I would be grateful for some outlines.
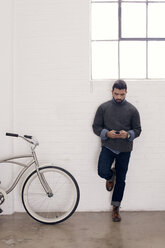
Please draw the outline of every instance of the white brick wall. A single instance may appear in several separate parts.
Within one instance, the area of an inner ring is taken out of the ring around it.
[[[13,65],[12,42],[12,37],[13,33],[12,28],[13,13],[12,15],[13,9],[12,2],[9,0],[0,1],[0,87],[0,114],[1,118],[0,123],[0,157],[4,157],[7,155],[11,155],[13,149],[11,140],[5,138],[5,132],[12,129],[13,121],[13,107],[12,103],[13,97],[12,98],[13,90],[12,82],[13,78]],[[5,187],[9,186],[9,182],[12,177],[12,167],[6,164],[4,165],[0,164],[0,183],[1,181],[0,187]],[[13,194],[11,193],[4,205],[4,213],[11,213],[13,210],[13,199],[12,201]]]
[[[3,18],[6,28],[1,34],[8,52],[0,60],[1,67],[6,73],[0,75],[1,79],[1,118],[0,126],[1,134],[1,151],[2,155],[13,150],[15,154],[28,150],[18,140],[14,140],[14,144],[11,143],[11,138],[4,138],[4,131],[10,131],[31,134],[37,137],[41,143],[37,153],[42,161],[53,161],[67,169],[76,177],[80,186],[81,194],[81,199],[78,210],[83,211],[104,211],[109,210],[110,202],[110,196],[105,189],[105,182],[97,176],[97,161],[100,149],[100,141],[92,132],[91,126],[96,109],[100,103],[106,101],[111,97],[110,90],[112,82],[98,82],[90,83],[90,66],[89,57],[90,53],[89,12],[89,0],[21,0],[9,1],[3,0],[1,4],[3,8]],[[135,142],[128,173],[126,189],[122,206],[122,210],[165,210],[165,201],[164,196],[165,188],[164,173],[165,175],[164,156],[165,139],[164,128],[165,118],[163,114],[165,82],[149,81],[140,81],[136,82],[128,81],[128,94],[127,99],[137,107],[141,114],[143,133]],[[8,198],[7,211],[13,203],[13,211],[22,211],[21,199],[16,195],[20,190],[20,186],[15,190],[14,199]],[[11,167],[6,171],[2,171],[5,175],[12,174]],[[3,55],[5,46],[0,45]],[[12,14],[14,23],[11,19]],[[5,177],[1,175],[0,179]]]

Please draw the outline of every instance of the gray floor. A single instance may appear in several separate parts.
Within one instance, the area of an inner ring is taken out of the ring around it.
[[[40,248],[66,248],[124,248],[165,248],[165,212],[121,212],[122,219],[122,223],[113,223],[111,220],[111,213],[105,212],[107,213],[100,212],[102,213],[75,213],[69,220],[57,225],[47,225],[41,224],[33,220],[25,213],[18,213],[8,216],[0,216],[0,248],[10,248],[8,247],[27,248],[31,247]]]

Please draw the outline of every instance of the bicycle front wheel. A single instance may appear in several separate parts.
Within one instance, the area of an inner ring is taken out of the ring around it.
[[[36,220],[42,223],[49,224],[54,224],[59,223],[65,220],[71,216],[75,211],[77,207],[79,202],[79,198],[80,194],[78,185],[75,179],[69,172],[62,168],[54,166],[47,166],[39,168],[39,169],[52,191],[52,196],[48,196],[45,191],[39,180],[38,175],[36,170],[31,173],[26,180],[23,186],[22,193],[22,201],[25,209],[30,216]]]

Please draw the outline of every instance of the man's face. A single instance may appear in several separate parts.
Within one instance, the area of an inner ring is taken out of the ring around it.
[[[114,99],[117,103],[121,103],[125,98],[127,93],[126,89],[120,89],[114,88],[114,90],[112,90],[112,95]]]

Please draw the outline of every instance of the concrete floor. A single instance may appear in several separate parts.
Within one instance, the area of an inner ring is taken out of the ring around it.
[[[8,247],[27,248],[31,247],[38,248],[82,248],[165,248],[165,212],[121,212],[122,219],[122,223],[114,223],[111,219],[111,213],[99,212],[101,213],[75,213],[69,220],[57,225],[46,225],[36,222],[25,213],[18,213],[8,216],[0,216],[0,248],[10,248]]]

